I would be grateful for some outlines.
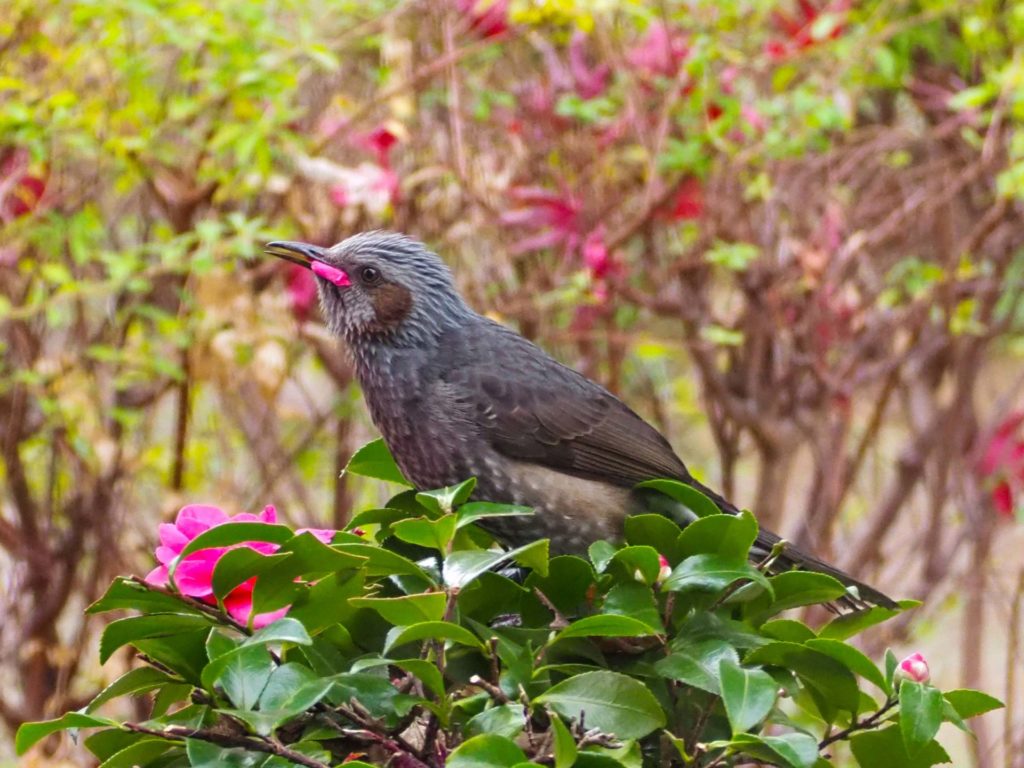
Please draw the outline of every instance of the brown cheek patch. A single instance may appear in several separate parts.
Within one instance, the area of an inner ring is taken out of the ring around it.
[[[405,287],[391,283],[386,283],[373,290],[372,297],[377,324],[379,331],[388,331],[394,329],[409,313],[412,307],[412,299],[411,294]]]

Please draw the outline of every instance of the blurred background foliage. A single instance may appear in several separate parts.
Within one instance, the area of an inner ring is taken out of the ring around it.
[[[986,0],[690,0],[460,0],[360,1],[8,0],[0,6],[0,584],[0,719],[7,728],[78,707],[119,670],[92,667],[98,624],[80,613],[115,573],[145,573],[155,527],[185,501],[208,500],[237,512],[273,501],[292,524],[341,526],[355,504],[374,504],[386,491],[338,476],[352,450],[373,435],[343,353],[321,326],[310,276],[260,255],[263,242],[281,237],[327,244],[369,227],[404,229],[446,257],[470,301],[610,387],[667,433],[695,472],[790,538],[893,594],[928,602],[872,642],[927,648],[939,684],[982,688],[1007,700],[1007,709],[978,720],[978,741],[964,740],[957,764],[1020,766],[1024,747],[1021,646],[1024,444],[1022,275],[1024,271],[1024,5]]]

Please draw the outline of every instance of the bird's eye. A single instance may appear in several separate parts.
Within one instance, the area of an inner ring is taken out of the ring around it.
[[[381,273],[377,268],[370,266],[365,266],[360,269],[360,278],[363,283],[369,285],[375,285],[381,281]]]

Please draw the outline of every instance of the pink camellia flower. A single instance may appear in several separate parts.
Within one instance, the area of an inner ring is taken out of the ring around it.
[[[921,653],[915,652],[901,661],[896,670],[895,675],[898,679],[903,679],[918,683],[927,683],[930,678],[930,672],[929,667],[925,659]]]
[[[30,170],[31,158],[28,151],[19,148],[5,151],[0,150],[0,221],[9,221],[27,215],[37,208],[41,201],[47,185],[45,169],[35,173]]]
[[[145,577],[146,582],[160,586],[171,585],[170,567],[190,542],[201,534],[219,525],[242,522],[277,523],[276,507],[268,505],[259,514],[241,513],[230,516],[218,507],[206,505],[187,505],[180,510],[173,524],[160,524],[159,529],[160,542],[154,553],[160,564]],[[213,575],[217,562],[230,548],[247,547],[265,555],[273,554],[280,546],[269,542],[252,541],[228,547],[208,548],[191,553],[177,563],[172,584],[181,594],[198,599],[211,605],[216,604],[212,584]],[[260,628],[284,616],[288,610],[287,606],[276,611],[252,616],[253,604],[252,599],[256,576],[236,586],[225,598],[224,604],[229,614],[240,622]],[[325,529],[300,529],[297,533],[308,532],[324,543],[330,543],[336,531]]]

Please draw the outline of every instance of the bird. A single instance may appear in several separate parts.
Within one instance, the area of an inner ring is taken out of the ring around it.
[[[486,527],[503,544],[514,546],[549,537],[552,554],[583,554],[595,540],[622,541],[625,517],[652,509],[654,493],[635,487],[644,481],[667,478],[681,482],[706,495],[724,514],[741,514],[737,506],[696,480],[662,434],[607,389],[557,360],[514,330],[474,311],[457,291],[451,269],[421,242],[399,232],[372,231],[355,234],[329,248],[291,240],[268,242],[266,252],[314,271],[325,324],[346,343],[370,414],[402,473],[418,490],[436,489],[476,478],[473,499],[532,507],[532,516],[494,518]],[[774,557],[773,571],[800,568],[833,576],[848,588],[847,605],[897,608],[897,604],[883,593],[762,529],[753,547],[752,558]],[[685,508],[671,514],[681,525],[689,521]]]

